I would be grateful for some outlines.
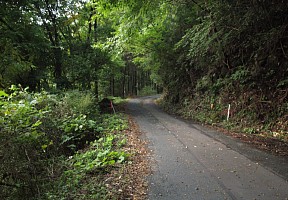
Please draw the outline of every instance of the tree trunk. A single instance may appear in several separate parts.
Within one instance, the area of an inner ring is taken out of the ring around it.
[[[134,81],[133,86],[134,92],[133,90],[134,95],[138,96],[137,95],[137,90],[138,86],[137,81],[137,69],[135,65],[134,67],[134,76],[133,74],[134,78]]]
[[[122,82],[122,98],[125,98],[126,96],[126,89],[125,91],[126,83],[126,65],[124,68]]]
[[[97,77],[94,81],[94,85],[95,83],[94,88],[94,94],[97,101],[99,97],[99,88],[98,83],[98,79]]]
[[[115,79],[113,74],[111,82],[111,95],[114,96],[115,94]]]

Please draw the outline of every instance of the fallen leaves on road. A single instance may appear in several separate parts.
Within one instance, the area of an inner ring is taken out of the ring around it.
[[[212,126],[214,127],[210,126],[208,127],[216,129],[227,135],[229,135],[235,138],[239,139],[243,142],[247,143],[252,146],[259,149],[270,152],[273,154],[281,156],[288,156],[288,143],[285,142],[278,139],[273,138],[266,136],[268,137],[264,137],[256,134],[251,134],[237,133],[229,131],[223,128]]]

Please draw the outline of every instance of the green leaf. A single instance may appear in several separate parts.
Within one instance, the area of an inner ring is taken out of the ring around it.
[[[8,94],[7,94],[3,91],[0,90],[0,97],[5,96],[3,97],[8,97]]]
[[[43,123],[39,120],[32,125],[33,128],[37,127]]]
[[[41,146],[42,150],[45,150],[48,146],[49,145],[45,144]]]
[[[118,159],[118,163],[120,163],[124,162],[126,158],[124,157],[126,156],[121,155]]]

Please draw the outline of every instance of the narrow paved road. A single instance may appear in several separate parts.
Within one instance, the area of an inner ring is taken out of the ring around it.
[[[194,123],[185,121],[169,115],[160,110],[154,103],[154,97],[145,97],[147,98],[133,99],[129,101],[128,108],[130,113],[140,127],[146,138],[149,142],[149,147],[152,152],[152,169],[153,173],[149,178],[149,191],[148,198],[151,200],[182,200],[186,199],[193,200],[212,200],[236,199],[253,200],[257,199],[262,200],[288,199],[288,158],[279,158],[251,148],[240,142]]]

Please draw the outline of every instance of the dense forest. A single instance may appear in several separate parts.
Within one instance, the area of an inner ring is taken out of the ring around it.
[[[122,19],[118,17],[126,8],[117,9],[113,3],[109,3],[105,1],[49,1],[16,1],[1,1],[1,17],[0,15],[1,29],[1,87],[6,88],[13,84],[21,84],[22,87],[29,87],[30,91],[53,90],[67,90],[71,89],[88,90],[93,90],[95,96],[102,95],[124,96],[135,95],[140,91],[147,86],[151,87],[155,90],[156,86],[150,79],[150,71],[137,66],[133,61],[134,56],[124,44],[125,38],[130,37],[123,30],[126,18]]]
[[[71,162],[59,164],[63,156],[70,156],[84,147],[84,142],[102,138],[106,142],[96,142],[92,145],[114,152],[98,163],[100,168],[124,161],[127,156],[124,152],[112,151],[114,138],[106,137],[108,129],[114,126],[121,130],[122,117],[100,113],[97,102],[104,97],[111,96],[124,97],[162,93],[161,105],[167,110],[197,121],[243,133],[264,136],[287,142],[288,136],[288,2],[284,0],[151,0],[144,1],[132,0],[69,0],[65,1],[55,0],[0,0],[0,126],[1,135],[0,154],[1,165],[0,172],[0,188],[4,192],[0,197],[15,199],[25,196],[37,199],[70,199],[77,198],[65,196],[74,189],[65,187],[62,181],[57,185],[65,189],[57,191],[50,184],[66,169],[66,176],[61,178],[74,186],[80,183],[73,182],[71,177],[78,177],[71,168]],[[74,167],[85,173],[95,170],[83,168],[78,154],[73,162],[80,164]],[[56,172],[52,173],[55,166],[70,165]],[[122,139],[114,139],[121,143]],[[43,173],[48,170],[51,174]]]

